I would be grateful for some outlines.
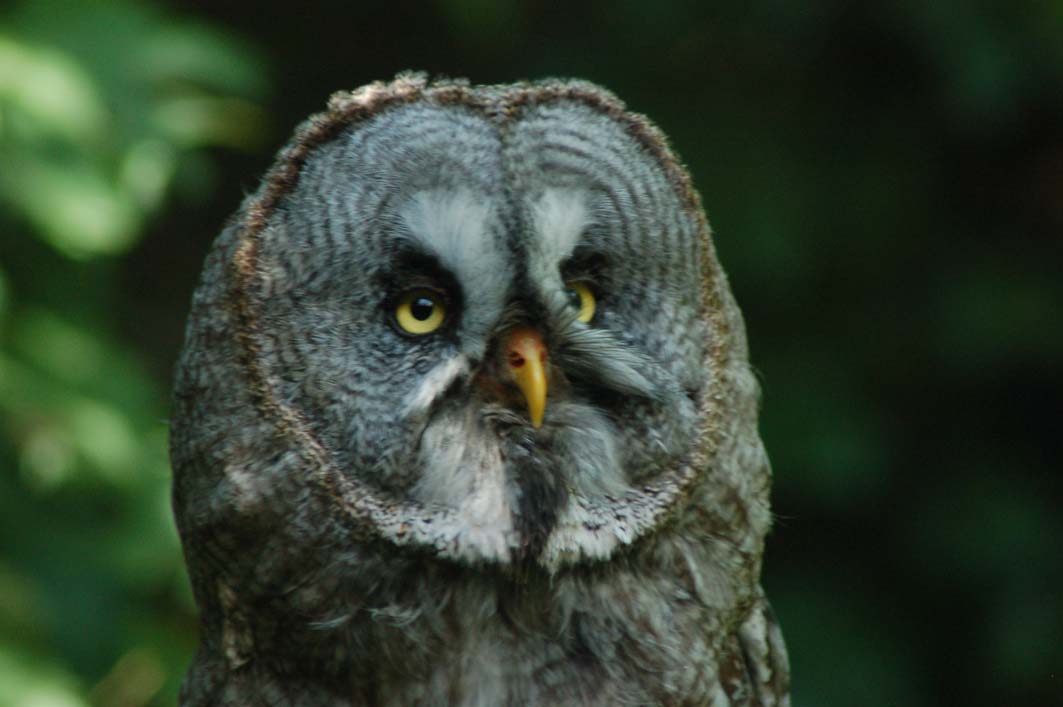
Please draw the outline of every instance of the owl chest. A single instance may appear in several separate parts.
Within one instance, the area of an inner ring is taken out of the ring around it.
[[[662,601],[658,586],[648,586],[637,592],[625,587],[618,595],[611,587],[598,592],[565,588],[539,597],[495,591],[451,589],[447,605],[424,611],[416,620],[402,626],[365,625],[362,640],[374,649],[360,659],[363,687],[375,702],[386,704],[496,705],[501,704],[620,704],[701,703],[711,692],[714,677],[710,626],[715,620],[703,605],[672,596],[672,601]]]

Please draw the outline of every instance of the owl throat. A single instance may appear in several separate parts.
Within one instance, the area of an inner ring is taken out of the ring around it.
[[[409,493],[419,502],[451,510],[462,529],[458,541],[466,546],[456,554],[474,562],[487,560],[517,567],[538,562],[558,527],[578,522],[581,505],[621,494],[629,485],[622,464],[621,443],[610,417],[591,403],[573,399],[553,402],[549,424],[534,430],[511,409],[501,405],[457,405],[438,412],[423,430],[418,451],[423,474]]]
[[[540,444],[531,450],[517,443],[507,460],[509,473],[515,488],[514,528],[518,543],[513,560],[515,564],[523,565],[533,561],[541,555],[562,511],[568,503],[570,485],[563,475],[564,459],[549,445]]]

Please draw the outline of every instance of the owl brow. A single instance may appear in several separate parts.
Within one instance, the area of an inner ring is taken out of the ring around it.
[[[408,288],[412,286],[432,286],[444,289],[454,298],[461,299],[462,292],[459,282],[453,273],[441,263],[436,255],[422,248],[414,241],[403,241],[394,252],[391,267],[385,278],[389,289],[393,291]]]
[[[559,270],[565,279],[584,277],[596,281],[608,266],[608,257],[593,247],[584,242],[578,244],[570,255],[559,264]],[[585,229],[581,237],[581,241],[586,232],[590,229]]]

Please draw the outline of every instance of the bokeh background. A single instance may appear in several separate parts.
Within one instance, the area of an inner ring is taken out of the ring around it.
[[[171,705],[195,642],[195,615],[169,510],[166,448],[169,382],[194,284],[208,245],[299,120],[323,107],[328,94],[413,68],[490,83],[563,74],[599,81],[660,124],[691,169],[715,228],[718,250],[746,316],[754,359],[764,386],[762,430],[775,467],[775,523],[763,576],[789,640],[796,706],[1063,705],[1063,316],[1063,4],[1057,0],[957,0],[700,2],[459,0],[319,3],[29,0],[0,8],[0,706]]]

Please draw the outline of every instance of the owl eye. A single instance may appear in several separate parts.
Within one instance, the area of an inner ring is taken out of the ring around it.
[[[566,284],[566,294],[570,304],[573,308],[578,310],[577,320],[585,323],[589,322],[593,319],[596,308],[596,299],[593,292],[587,283],[580,281],[571,281]]]
[[[395,319],[400,328],[405,332],[416,335],[424,335],[436,331],[444,322],[446,315],[446,309],[443,296],[439,293],[429,289],[419,288],[408,291],[401,296],[395,309]]]

